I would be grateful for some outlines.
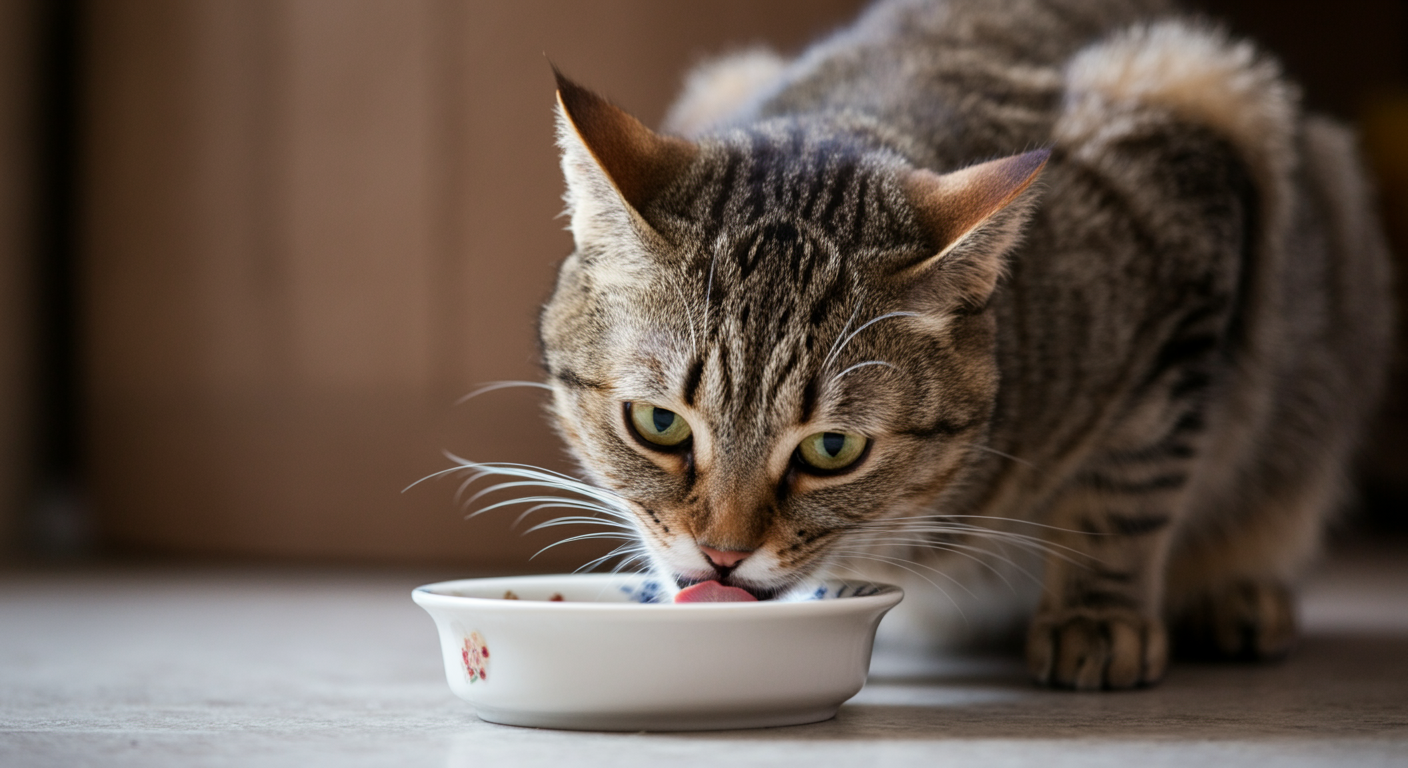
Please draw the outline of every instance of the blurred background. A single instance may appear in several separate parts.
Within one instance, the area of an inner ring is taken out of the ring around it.
[[[480,383],[538,378],[535,315],[571,242],[564,226],[552,130],[553,86],[547,59],[652,123],[659,121],[689,66],[707,55],[762,42],[788,53],[851,18],[864,3],[853,0],[580,0],[0,0],[0,559],[183,558],[435,565],[473,571],[570,570],[604,549],[583,543],[527,559],[556,536],[514,531],[512,511],[466,521],[451,479],[404,487],[451,464],[442,453],[570,470],[535,389],[503,389],[454,405]],[[1343,0],[1332,7],[1272,0],[1231,0],[1199,6],[1280,55],[1313,107],[1357,123],[1397,253],[1408,253],[1408,6],[1399,0]],[[1338,535],[1402,533],[1408,523],[1408,403],[1401,344],[1397,378],[1358,476],[1363,492]]]

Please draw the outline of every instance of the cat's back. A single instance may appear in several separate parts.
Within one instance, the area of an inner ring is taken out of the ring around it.
[[[1011,256],[1007,284],[993,297],[1004,340],[1003,422],[1040,425],[1039,436],[1000,427],[995,438],[1005,449],[1034,448],[1030,442],[1074,444],[1111,409],[1150,398],[1163,408],[1167,393],[1150,395],[1129,383],[1184,377],[1179,396],[1200,398],[1212,381],[1246,415],[1241,433],[1267,436],[1284,402],[1314,400],[1316,419],[1350,445],[1377,387],[1351,387],[1327,372],[1315,397],[1273,382],[1308,379],[1301,368],[1362,371],[1364,381],[1378,381],[1386,346],[1385,252],[1377,228],[1362,201],[1364,181],[1346,132],[1302,114],[1298,90],[1264,51],[1205,22],[1180,17],[1176,5],[1162,0],[881,0],[853,24],[786,63],[780,59],[755,69],[761,88],[712,126],[723,130],[776,121],[814,121],[851,128],[919,167],[943,172],[1038,147],[1051,148],[1040,205],[1021,245]],[[1219,376],[1178,373],[1213,353],[1244,360]],[[1302,277],[1343,271],[1344,296],[1329,297],[1325,285]],[[1291,305],[1328,307],[1308,317],[1286,312]],[[1327,338],[1370,340],[1325,345]]]
[[[943,169],[1047,143],[1064,95],[1063,69],[1077,51],[1116,30],[1170,12],[1170,4],[1162,0],[884,0],[871,7],[856,23],[818,44],[787,65],[751,108],[744,109],[729,122],[744,123],[783,117],[841,114],[883,125],[894,147],[918,165]]]

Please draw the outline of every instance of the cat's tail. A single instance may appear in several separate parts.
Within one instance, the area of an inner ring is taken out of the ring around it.
[[[688,75],[683,93],[669,111],[662,125],[663,132],[691,138],[696,137],[707,130],[736,116],[779,83],[788,62],[773,51],[760,47],[753,47],[706,61],[695,67]]]
[[[1283,76],[1280,63],[1248,41],[1235,39],[1220,28],[1201,21],[1168,19],[1128,27],[1083,49],[1071,58],[1065,70],[1065,103],[1055,131],[1057,142],[1081,146],[1103,133],[1127,131],[1140,114],[1155,110],[1182,121],[1208,127],[1232,142],[1249,166],[1262,199],[1263,235],[1273,239],[1284,230],[1291,203],[1292,177],[1295,170],[1297,125],[1300,118],[1300,90]]]

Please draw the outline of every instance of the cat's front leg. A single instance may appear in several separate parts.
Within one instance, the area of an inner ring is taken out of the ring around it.
[[[1157,477],[1140,482],[1103,472],[1091,471],[1078,474],[1069,490],[1058,500],[1052,519],[1055,526],[1066,529],[1053,537],[1055,546],[1047,558],[1044,595],[1028,632],[1027,655],[1030,670],[1039,683],[1081,690],[1125,689],[1158,682],[1168,665],[1168,635],[1161,619],[1164,571],[1171,539],[1174,488],[1151,487],[1170,482]]]

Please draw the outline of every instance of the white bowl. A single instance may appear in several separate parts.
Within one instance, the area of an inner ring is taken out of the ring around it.
[[[501,724],[580,730],[706,730],[791,725],[830,719],[842,703],[860,691],[868,671],[875,631],[882,616],[903,598],[899,587],[865,582],[824,581],[807,600],[736,603],[656,603],[668,597],[654,578],[642,575],[572,575],[471,579],[426,585],[413,590],[413,600],[431,614],[439,631],[447,679],[454,694],[472,704],[479,718]],[[510,591],[520,600],[502,599]]]

